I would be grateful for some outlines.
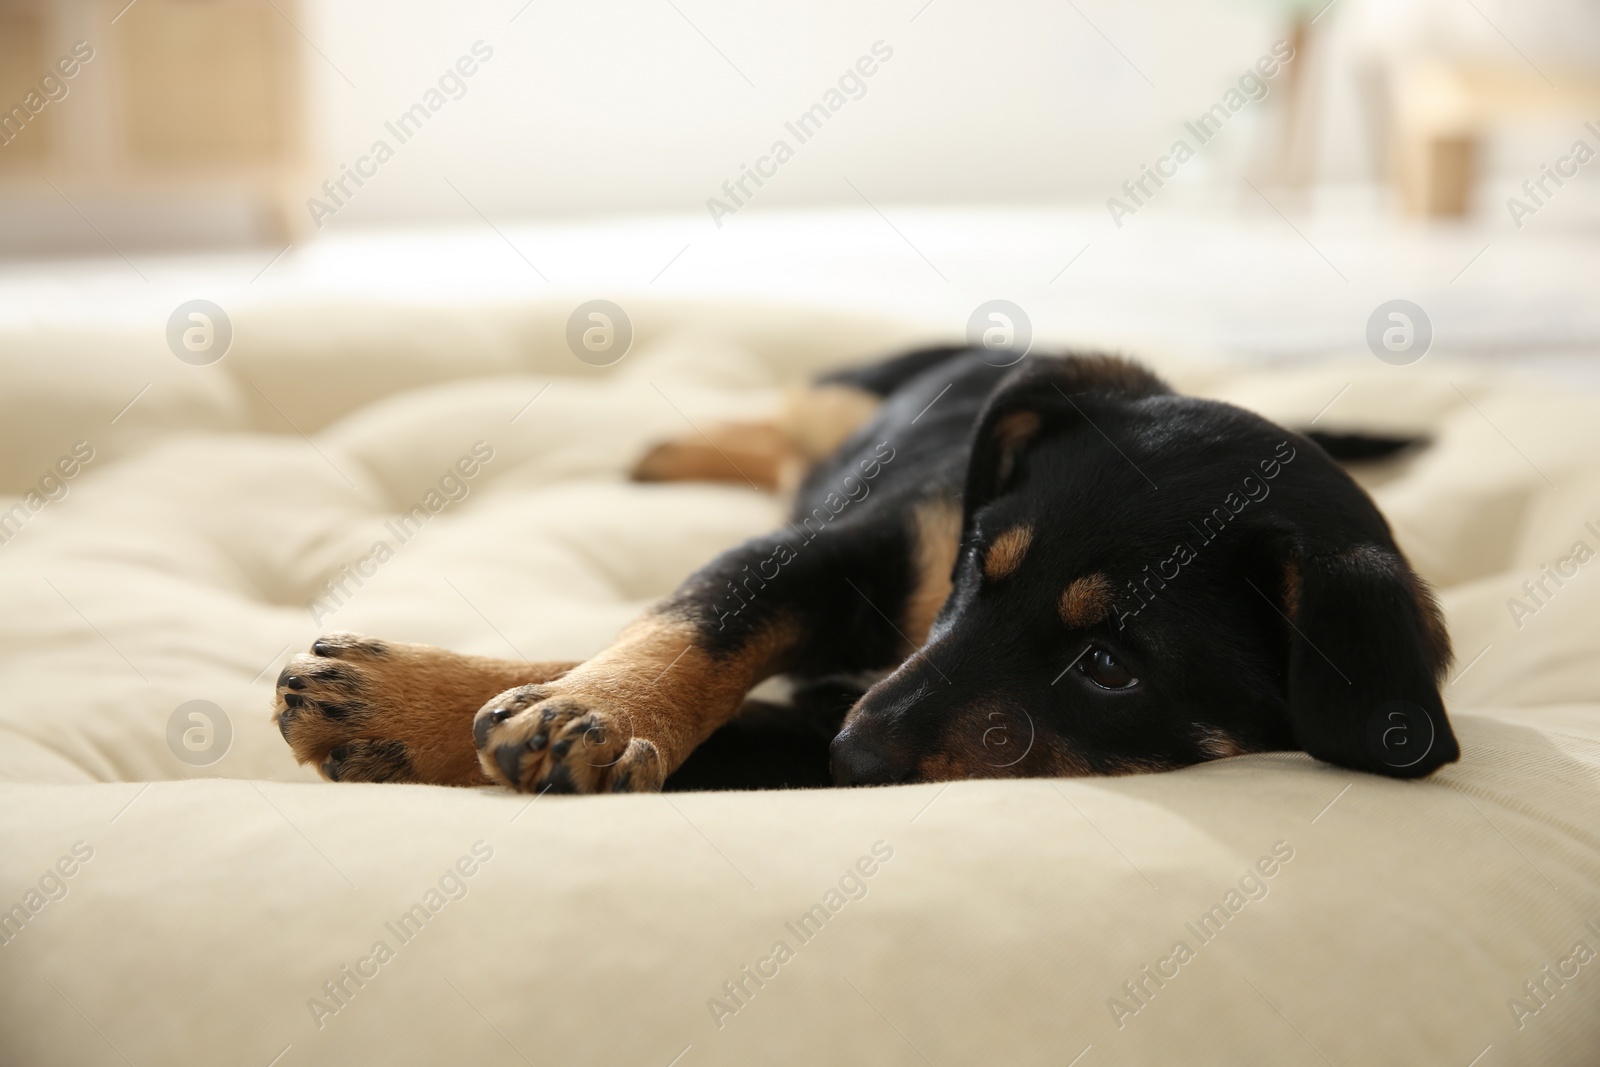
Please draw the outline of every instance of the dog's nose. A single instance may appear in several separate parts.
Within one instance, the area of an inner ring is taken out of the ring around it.
[[[847,730],[836,737],[830,747],[831,770],[835,783],[840,786],[883,785],[905,781],[912,777],[915,768],[914,761],[895,747],[856,731]]]

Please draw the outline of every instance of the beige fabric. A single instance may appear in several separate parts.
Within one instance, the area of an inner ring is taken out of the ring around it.
[[[1074,1063],[1471,1063],[1592,1063],[1600,1046],[1600,957],[1600,893],[1599,563],[1576,561],[1576,542],[1600,549],[1600,401],[1499,376],[1357,360],[1280,373],[1172,363],[1174,381],[1298,425],[1322,425],[1430,432],[1434,446],[1372,482],[1404,545],[1441,591],[1460,658],[1446,693],[1465,747],[1464,762],[1418,784],[1345,773],[1292,754],[1238,758],[1173,774],[1090,781],[1027,781],[776,795],[528,799],[498,792],[327,785],[293,764],[268,715],[272,679],[285,656],[330,627],[530,659],[585,656],[715,550],[773,524],[781,504],[744,489],[628,485],[621,474],[643,443],[691,424],[769,408],[789,381],[915,337],[914,327],[776,309],[631,305],[639,338],[623,363],[600,372],[573,360],[560,339],[567,304],[428,308],[294,306],[238,314],[234,351],[210,368],[178,364],[156,336],[32,331],[0,336],[0,505],[25,508],[0,549],[0,827],[0,908],[24,907],[0,946],[0,1061],[8,1063],[538,1063]],[[205,767],[180,761],[166,739],[174,710],[196,699],[224,708],[234,736],[225,757]],[[391,526],[481,440],[494,456],[403,543]],[[322,989],[345,965],[369,969],[342,1006]],[[405,943],[388,926],[419,901],[428,918]],[[828,921],[806,942],[787,927],[820,903]],[[1187,929],[1219,903],[1229,918],[1209,941]],[[64,491],[44,477],[66,456],[78,461]],[[766,961],[777,970],[760,988],[740,971]],[[370,574],[330,594],[345,565]],[[741,979],[753,993],[743,1007],[722,986]],[[394,958],[361,964],[381,939]],[[1183,940],[1194,958],[1163,964]],[[1522,987],[1545,981],[1546,1006]]]

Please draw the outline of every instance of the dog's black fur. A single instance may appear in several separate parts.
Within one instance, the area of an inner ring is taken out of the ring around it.
[[[826,378],[783,423],[720,427],[717,433],[776,485],[798,464],[811,463],[788,526],[723,553],[583,664],[504,661],[349,634],[328,634],[286,664],[277,684],[275,718],[296,757],[334,780],[506,785],[534,793],[892,783],[974,777],[1112,774],[1175,768],[1239,753],[1299,749],[1339,765],[1397,777],[1421,777],[1459,755],[1437,688],[1451,652],[1432,594],[1406,563],[1375,505],[1320,444],[1229,405],[1179,396],[1141,366],[1105,356],[1030,356],[1013,369],[990,365],[983,349],[929,349]],[[666,443],[639,462],[639,478],[717,477],[718,461],[744,474],[709,434],[701,444]],[[1411,442],[1338,435],[1321,439],[1335,452],[1363,459],[1392,453]],[[788,703],[748,699],[753,686],[777,674],[795,686]]]
[[[1423,776],[1460,755],[1437,690],[1451,653],[1439,613],[1372,501],[1321,445],[1239,408],[1177,395],[1142,367],[1109,357],[1032,355],[1013,368],[993,367],[982,350],[940,347],[824,378],[883,398],[874,418],[806,476],[788,527],[727,552],[684,583],[664,611],[693,625],[712,654],[731,654],[780,623],[799,634],[782,666],[801,685],[791,706],[760,705],[717,731],[666,781],[669,789],[871,784],[953,777],[1123,773],[1174,768],[1240,752],[1299,749],[1338,765],[1396,777]],[[944,501],[960,512],[949,594],[920,649],[905,634],[913,602],[928,580],[921,521]],[[1322,441],[1352,459],[1382,458],[1411,442],[1332,435]]]

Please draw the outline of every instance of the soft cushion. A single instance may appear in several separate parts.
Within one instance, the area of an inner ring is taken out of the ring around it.
[[[1106,780],[977,782],[864,791],[537,799],[491,790],[334,785],[295,765],[268,714],[280,663],[329,628],[529,659],[583,658],[713,553],[777,522],[782,503],[742,487],[628,484],[626,467],[655,438],[773,409],[785,384],[928,335],[916,326],[799,309],[632,304],[638,336],[627,359],[601,371],[574,359],[562,340],[567,304],[410,307],[300,303],[236,315],[234,351],[211,367],[182,365],[146,334],[33,330],[0,335],[1,531],[0,749],[2,1061],[21,1063],[855,1062],[1224,1063],[1589,1063],[1600,1040],[1600,725],[1599,400],[1503,376],[1354,360],[1274,372],[1159,359],[1174,383],[1300,426],[1427,434],[1430,447],[1362,475],[1445,605],[1459,658],[1445,689],[1465,757],[1424,782],[1400,783],[1335,769],[1295,753],[1241,757],[1175,773]],[[189,718],[197,700],[219,707],[223,722]],[[466,455],[489,456],[470,479],[454,473]]]

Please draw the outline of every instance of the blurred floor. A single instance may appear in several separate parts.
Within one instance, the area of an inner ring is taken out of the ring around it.
[[[1267,209],[1208,216],[1144,213],[1114,230],[1102,209],[899,208],[746,214],[717,230],[701,215],[654,216],[589,223],[331,232],[310,246],[191,256],[109,253],[96,259],[0,261],[0,328],[143,323],[158,332],[177,303],[201,297],[231,308],[309,298],[458,304],[478,301],[609,298],[737,297],[818,303],[916,319],[933,335],[960,336],[977,304],[1000,297],[1022,306],[1037,336],[1050,341],[1251,361],[1299,360],[1364,349],[1367,320],[1377,306],[1396,297],[1416,302],[1431,319],[1436,338],[1427,358],[1493,361],[1600,386],[1600,283],[1593,270],[1600,232],[1465,224],[1453,227],[1407,225],[1367,211],[1322,210],[1307,218]]]

